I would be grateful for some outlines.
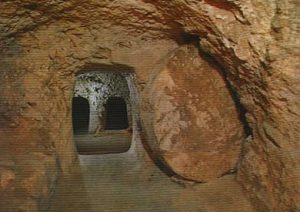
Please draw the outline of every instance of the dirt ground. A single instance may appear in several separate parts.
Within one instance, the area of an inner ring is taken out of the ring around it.
[[[144,165],[134,157],[126,153],[120,154],[90,155],[79,155],[81,166],[79,170],[75,170],[73,174],[67,178],[61,179],[57,190],[53,198],[48,212],[60,211],[63,212],[81,212],[85,211],[90,212],[172,212],[222,212],[226,211],[231,212],[250,212],[254,211],[247,199],[245,199],[240,187],[236,181],[234,175],[228,175],[211,182],[203,184],[197,184],[185,186],[173,181],[157,167],[146,169]]]

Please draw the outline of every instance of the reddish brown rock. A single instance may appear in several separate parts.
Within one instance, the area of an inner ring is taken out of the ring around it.
[[[181,176],[188,179],[203,182],[219,177],[229,172],[235,170],[240,154],[241,143],[244,137],[243,129],[236,106],[227,87],[224,79],[217,66],[208,62],[203,55],[199,55],[198,49],[191,45],[181,47],[175,51],[151,83],[151,87],[149,95],[152,115],[152,125],[155,139],[148,142],[155,142],[157,154],[161,154],[161,156],[171,169]]]

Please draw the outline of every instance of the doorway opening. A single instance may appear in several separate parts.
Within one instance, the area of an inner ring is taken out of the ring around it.
[[[76,145],[79,155],[88,155],[122,153],[129,151],[130,148],[133,149],[131,144],[136,141],[133,136],[136,131],[136,117],[135,98],[131,94],[134,84],[132,72],[118,70],[114,70],[113,67],[105,66],[101,66],[83,70],[83,73],[78,74],[75,79],[73,106],[74,141]],[[79,102],[85,101],[84,104]],[[120,65],[116,67],[122,68]],[[89,107],[87,111],[87,107],[89,103]]]
[[[126,103],[124,99],[120,97],[110,97],[105,105],[106,115],[106,123],[105,130],[119,130],[126,129],[129,127],[128,120],[127,108]]]
[[[82,97],[73,97],[72,106],[72,115],[73,129],[73,133],[76,134],[83,134],[88,133],[89,125],[89,123],[90,109],[88,100]]]

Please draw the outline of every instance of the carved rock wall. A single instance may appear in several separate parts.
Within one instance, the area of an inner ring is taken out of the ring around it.
[[[70,107],[74,82],[74,74],[88,66],[117,63],[133,67],[136,73],[137,88],[141,99],[150,91],[143,90],[159,64],[166,64],[163,62],[175,48],[189,40],[187,35],[192,34],[200,37],[199,47],[216,60],[223,67],[227,79],[239,95],[241,102],[247,110],[247,120],[253,131],[253,138],[243,146],[243,156],[238,167],[238,179],[258,210],[263,211],[299,211],[300,152],[299,113],[300,98],[299,67],[299,16],[298,12],[299,0],[254,0],[250,1],[220,0],[163,0],[159,1],[147,0],[113,1],[82,0],[58,1],[12,0],[0,2],[0,93],[0,182],[0,204],[4,211],[14,211],[18,209],[33,211],[40,207],[50,195],[58,175],[62,173],[66,174],[76,159],[75,149],[71,139],[72,135]],[[12,202],[10,208],[5,210],[6,205]]]
[[[67,175],[77,161],[77,154],[72,138],[71,105],[76,74],[89,70],[99,64],[111,65],[122,64],[133,67],[136,73],[137,88],[142,89],[152,68],[163,56],[176,47],[176,43],[167,40],[157,41],[146,41],[127,35],[121,34],[118,30],[115,37],[100,30],[97,35],[92,35],[89,28],[77,24],[68,26],[61,22],[50,26],[43,27],[33,33],[29,31],[16,38],[9,40],[2,50],[1,65],[1,107],[0,129],[1,139],[1,181],[3,185],[1,189],[1,210],[10,211],[22,210],[29,211],[35,211],[46,206],[47,199],[51,197],[56,181],[61,174]],[[119,44],[125,40],[130,41],[128,45]],[[75,29],[75,31],[64,32],[67,28]],[[71,32],[73,39],[69,38],[67,34]],[[149,51],[153,48],[158,50],[155,52]],[[27,169],[30,165],[33,169]]]

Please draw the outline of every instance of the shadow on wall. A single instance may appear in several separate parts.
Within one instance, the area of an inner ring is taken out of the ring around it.
[[[81,74],[94,73],[98,73],[98,74],[103,72],[118,73],[134,73],[134,68],[130,66],[128,66],[123,64],[114,63],[110,64],[88,64],[84,67],[77,73],[77,76]]]

